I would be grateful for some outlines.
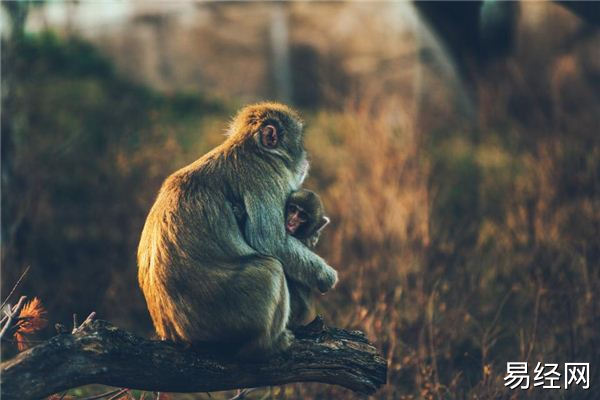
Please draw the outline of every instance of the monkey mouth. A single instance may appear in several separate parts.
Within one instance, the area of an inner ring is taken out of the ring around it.
[[[286,231],[291,234],[294,234],[297,228],[298,227],[296,223],[292,222],[288,222],[287,224],[286,222]]]

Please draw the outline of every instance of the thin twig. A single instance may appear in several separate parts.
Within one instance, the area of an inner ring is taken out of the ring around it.
[[[1,338],[1,341],[14,344],[19,343],[19,341],[12,339],[5,338]],[[33,343],[46,343],[47,341],[48,340],[43,340],[27,339],[28,342]]]
[[[88,316],[79,326],[75,325],[73,329],[72,334],[74,334],[78,332],[94,320],[96,315],[96,312],[91,312]],[[74,316],[74,324],[76,323],[75,318],[75,313]]]
[[[81,400],[94,400],[103,398],[109,396],[113,395],[123,390],[124,389],[116,389],[111,391],[110,391],[100,394],[80,399]]]
[[[265,392],[265,394],[258,400],[265,400],[271,396],[270,387],[269,390]]]
[[[240,400],[245,399],[248,394],[257,389],[255,388],[248,388],[244,389],[238,389],[238,391],[236,395],[229,400]]]
[[[130,390],[128,389],[121,389],[120,391],[113,396],[108,399],[109,400],[114,400],[118,398],[123,394],[128,392]]]
[[[490,325],[484,330],[481,343],[482,351],[482,368],[485,366],[490,346],[487,345],[491,344],[487,341],[494,335],[494,331],[496,324],[505,305],[512,294],[512,290],[509,290],[502,300]],[[495,339],[491,339],[492,343]]]
[[[13,320],[14,317],[19,315],[21,308],[22,308],[27,297],[25,296],[21,296],[18,303],[14,306],[8,315],[8,317],[5,323],[0,332],[0,339],[3,337],[7,330],[11,327]]]
[[[26,275],[28,272],[30,268],[28,265],[17,281],[11,290],[8,295],[5,299],[0,306],[0,309],[4,308],[4,307],[22,280]]]
[[[433,290],[431,294],[428,302],[427,321],[427,325],[429,336],[429,348],[433,373],[434,382],[436,387],[436,392],[440,386],[439,381],[440,383],[437,364],[437,359],[435,345],[434,313],[435,313],[434,306],[435,308],[435,300],[437,289],[439,282],[439,280],[434,283]]]
[[[529,361],[531,355],[534,348],[536,339],[539,318],[540,298],[541,300],[543,290],[538,285],[535,302],[534,311],[534,322],[532,335],[530,339],[528,352],[525,361]]]
[[[493,320],[488,330],[488,331],[492,332],[491,331],[495,326],[506,303],[510,297],[511,293],[512,295],[512,290],[509,290],[509,291],[504,297],[502,300],[500,305],[497,310]]]
[[[89,314],[81,325],[80,328],[90,323],[95,319],[96,313],[94,311]]]

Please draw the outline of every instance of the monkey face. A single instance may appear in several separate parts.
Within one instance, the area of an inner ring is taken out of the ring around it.
[[[287,232],[292,235],[296,233],[301,226],[307,223],[308,217],[302,208],[295,204],[292,203],[288,205],[287,210],[286,222],[285,227]]]
[[[299,188],[302,184],[308,173],[309,165],[303,145],[303,137],[302,126],[299,122],[294,120],[287,115],[279,115],[279,118],[273,118],[265,120],[255,136],[256,141],[267,157],[275,157],[283,161],[292,173],[293,177],[292,183],[294,188]]]
[[[263,121],[255,135],[255,139],[258,144],[260,149],[264,152],[286,158],[301,160],[305,159],[305,152],[303,146],[303,136],[302,125],[288,115],[282,114],[275,114],[274,116]]]
[[[252,158],[261,158],[276,170],[282,172],[281,165],[291,174],[288,181],[293,190],[300,186],[307,174],[308,168],[303,142],[303,123],[298,114],[287,106],[276,103],[260,103],[245,108],[238,114],[232,123],[229,132],[230,137],[226,147],[234,149],[243,149],[242,153],[246,155],[250,154]]]

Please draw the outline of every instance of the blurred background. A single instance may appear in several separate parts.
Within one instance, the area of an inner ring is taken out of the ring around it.
[[[340,271],[339,288],[321,298],[319,309],[331,325],[363,330],[389,361],[388,384],[372,397],[379,399],[424,398],[595,398],[600,375],[600,2],[499,2],[486,0],[461,3],[361,2],[288,3],[150,2],[2,2],[2,187],[2,292],[5,297],[27,265],[32,267],[16,293],[39,297],[48,311],[49,326],[37,339],[51,337],[54,323],[70,324],[73,312],[82,318],[92,311],[117,325],[148,337],[152,335],[151,322],[137,284],[135,254],[142,226],[163,178],[220,143],[230,118],[241,105],[271,98],[297,106],[307,121],[307,146],[313,163],[306,187],[319,193],[332,220],[316,250]],[[528,361],[531,369],[538,363],[591,362],[591,391],[507,390],[503,385],[507,361]],[[293,384],[254,391],[250,398],[361,398],[345,389],[317,384]],[[4,360],[17,352],[13,343],[2,343]],[[205,399],[209,395],[169,395],[174,399]],[[93,391],[86,387],[70,393],[83,396]],[[213,398],[229,398],[232,392],[213,394]]]

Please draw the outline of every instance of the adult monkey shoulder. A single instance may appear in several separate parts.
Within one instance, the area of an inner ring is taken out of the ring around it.
[[[222,144],[198,160],[176,172],[165,181],[145,223],[138,250],[138,278],[157,332],[162,338],[185,342],[216,341],[239,345],[243,354],[277,351],[287,346],[289,334],[286,328],[290,314],[289,295],[286,276],[307,286],[325,292],[337,283],[337,273],[297,239],[286,234],[284,219],[285,202],[291,192],[298,188],[306,174],[307,163],[302,141],[302,126],[298,115],[286,106],[273,103],[263,103],[243,108],[231,124],[229,137]],[[246,215],[242,233],[231,205],[233,200],[242,202]]]

